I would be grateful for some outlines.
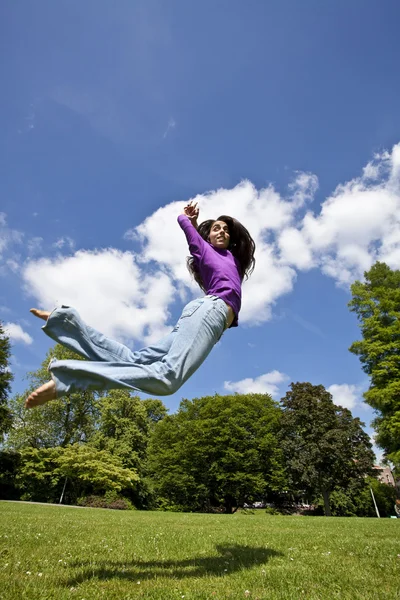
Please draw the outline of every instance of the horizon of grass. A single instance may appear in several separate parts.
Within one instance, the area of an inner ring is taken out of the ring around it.
[[[278,600],[385,599],[400,598],[400,521],[392,519],[335,518],[287,516],[271,516],[262,511],[229,515],[108,510],[0,502],[0,600],[67,600],[132,600],[136,599],[169,600],[223,600],[240,598]]]

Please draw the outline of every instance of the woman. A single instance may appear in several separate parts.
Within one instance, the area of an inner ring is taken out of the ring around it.
[[[51,313],[36,309],[30,309],[34,315],[46,321],[43,329],[52,339],[78,353],[88,360],[53,360],[48,367],[53,379],[32,392],[24,405],[30,408],[79,390],[106,390],[114,388],[126,388],[159,396],[173,394],[197,370],[227,328],[237,326],[241,302],[241,286],[243,279],[253,272],[255,244],[246,228],[233,218],[221,215],[216,221],[208,220],[197,226],[198,211],[197,203],[190,202],[177,219],[186,236],[191,256],[188,260],[188,268],[206,296],[189,302],[172,332],[158,343],[135,352],[123,345],[108,338],[85,324],[74,309],[65,306],[56,309]]]

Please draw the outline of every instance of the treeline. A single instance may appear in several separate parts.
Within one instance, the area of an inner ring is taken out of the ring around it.
[[[47,366],[50,358],[77,357],[59,345],[50,351],[39,371],[30,374],[30,388],[23,394],[8,401],[8,429],[0,456],[0,486],[1,498],[119,508],[156,509],[180,511],[223,511],[229,513],[254,502],[271,502],[277,511],[285,511],[292,502],[305,500],[318,506],[316,514],[375,516],[369,486],[373,486],[382,516],[393,513],[394,490],[371,477],[374,457],[368,435],[362,429],[363,424],[346,409],[336,406],[323,386],[314,386],[309,383],[294,383],[279,404],[266,394],[218,395],[182,401],[177,412],[169,416],[163,403],[157,399],[142,400],[124,390],[113,390],[103,396],[90,392],[73,394],[30,411],[24,410],[24,401],[29,392],[48,378]]]

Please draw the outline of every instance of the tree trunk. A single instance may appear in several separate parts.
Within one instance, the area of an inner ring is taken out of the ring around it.
[[[331,516],[330,503],[330,491],[326,489],[323,489],[322,492],[324,503],[324,508],[325,516]]]
[[[232,498],[229,497],[225,499],[225,513],[228,514],[232,514],[233,510],[233,503]]]
[[[59,504],[62,504],[64,497],[64,495],[66,487],[67,481],[67,477],[65,477],[64,485],[63,488],[61,496],[59,502]]]

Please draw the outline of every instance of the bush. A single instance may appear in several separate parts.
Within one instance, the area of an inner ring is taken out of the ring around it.
[[[281,514],[280,511],[275,508],[271,507],[267,507],[265,510],[265,513],[269,515],[276,516]]]
[[[155,509],[155,510],[169,512],[185,512],[185,507],[182,506],[171,502],[168,499],[161,497],[157,499],[157,505]],[[190,512],[189,510],[186,512]]]
[[[135,508],[130,500],[124,497],[120,496],[111,490],[110,492],[106,492],[104,496],[91,495],[79,498],[77,502],[78,505],[87,507],[96,508],[104,508],[118,510],[134,510]]]

